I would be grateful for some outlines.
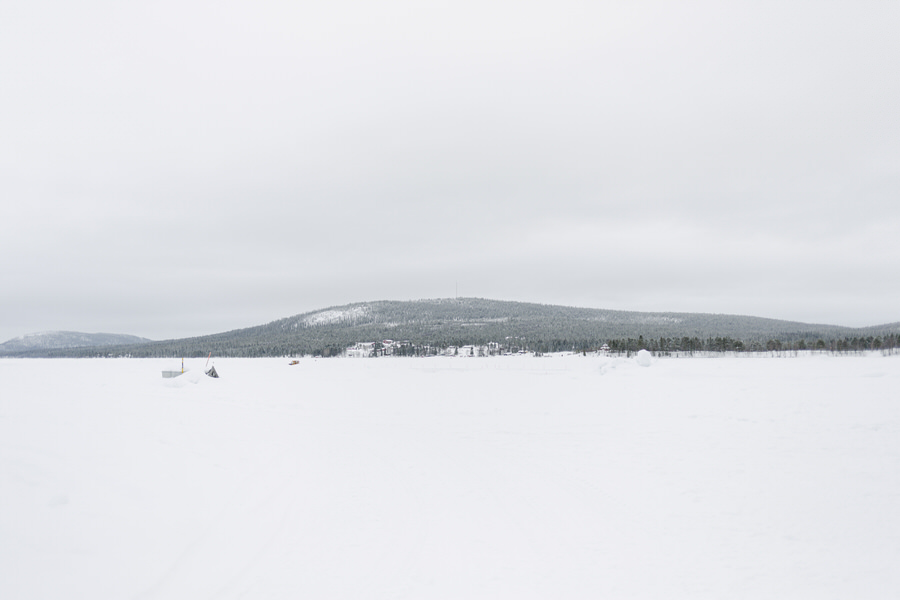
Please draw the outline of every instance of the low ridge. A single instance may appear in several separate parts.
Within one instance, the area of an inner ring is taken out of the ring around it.
[[[141,344],[151,342],[152,340],[132,335],[103,333],[89,333],[66,331],[50,331],[25,335],[0,343],[0,354],[35,351],[90,347],[113,346],[131,344]]]

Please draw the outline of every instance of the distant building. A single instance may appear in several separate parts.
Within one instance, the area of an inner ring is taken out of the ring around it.
[[[375,342],[360,342],[350,347],[345,351],[346,357],[359,358],[366,358],[375,356]]]

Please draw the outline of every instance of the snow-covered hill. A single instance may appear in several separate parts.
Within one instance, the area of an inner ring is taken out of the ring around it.
[[[747,316],[689,313],[619,311],[471,298],[455,298],[408,301],[374,301],[327,308],[282,319],[259,326],[191,339],[166,341],[127,350],[132,356],[206,356],[208,352],[221,356],[252,356],[302,354],[333,355],[360,341],[405,340],[413,344],[437,346],[479,344],[517,340],[532,349],[549,352],[576,347],[598,347],[610,339],[641,338],[645,340],[728,337],[745,341],[749,350],[751,342],[765,343],[772,338],[787,341],[805,340],[813,345],[819,339],[829,340],[864,335],[863,331],[839,326],[810,324]],[[882,328],[868,329],[865,335],[880,336]]]
[[[225,356],[236,357],[283,356],[293,354],[334,355],[359,342],[390,339],[435,347],[458,346],[472,344],[503,343],[510,340],[541,352],[600,347],[605,342],[630,338],[641,343],[664,339],[667,349],[688,349],[681,342],[686,338],[697,343],[690,349],[698,349],[702,341],[715,338],[742,340],[745,349],[766,349],[767,340],[794,342],[801,340],[813,345],[820,339],[824,341],[892,335],[895,343],[900,330],[898,324],[859,329],[828,325],[801,323],[757,317],[719,314],[621,311],[468,298],[408,301],[374,301],[327,308],[281,319],[262,325],[200,337],[150,342],[119,342],[118,354],[136,357],[193,356]],[[46,346],[43,356],[96,356],[95,352],[70,345],[61,350]],[[32,346],[30,356],[38,355],[38,346]]]
[[[131,335],[103,333],[88,333],[65,331],[52,331],[30,334],[12,339],[0,344],[0,354],[33,350],[73,348],[147,343],[152,340]]]

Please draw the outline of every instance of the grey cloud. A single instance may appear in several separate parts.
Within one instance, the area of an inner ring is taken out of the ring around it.
[[[898,9],[889,4],[721,3],[456,3],[432,7],[394,1],[372,8],[352,3],[288,7],[178,3],[131,6],[88,2],[43,10],[21,2],[7,7],[0,35],[0,76],[6,82],[0,104],[0,192],[4,197],[0,264],[6,285],[0,338],[50,328],[77,329],[79,322],[155,338],[206,333],[348,301],[452,295],[456,284],[468,295],[617,308],[738,312],[848,325],[900,320],[895,308],[900,292],[889,277],[900,265],[895,239],[900,157]]]

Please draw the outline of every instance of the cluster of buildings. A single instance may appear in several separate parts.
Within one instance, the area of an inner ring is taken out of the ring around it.
[[[359,342],[345,349],[343,353],[345,357],[358,358],[364,358],[384,356],[447,356],[470,357],[483,357],[505,355],[519,355],[533,353],[520,342],[516,344],[509,341],[505,344],[493,342],[481,345],[443,346],[415,345],[408,341],[384,340],[380,342]],[[604,343],[600,349],[592,351],[601,354],[610,354],[611,350],[608,344]],[[541,352],[533,352],[539,357]]]
[[[503,353],[500,343],[492,342],[482,345],[449,346],[440,348],[432,346],[415,346],[407,341],[399,342],[392,340],[384,340],[380,342],[359,342],[345,349],[345,356],[355,358],[363,358],[394,355],[398,354],[409,355],[431,355],[477,357],[499,355]]]
[[[449,356],[480,357],[485,356],[496,356],[502,353],[501,347],[499,343],[492,342],[482,345],[448,346],[441,354]]]

